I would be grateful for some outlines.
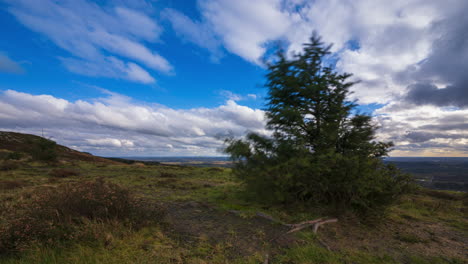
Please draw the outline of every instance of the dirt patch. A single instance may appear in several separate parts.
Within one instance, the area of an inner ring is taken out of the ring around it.
[[[249,256],[259,252],[273,254],[283,249],[294,245],[298,242],[293,235],[285,235],[289,228],[259,217],[244,218],[234,213],[213,208],[207,205],[194,202],[187,202],[185,203],[174,203],[167,206],[167,220],[171,234],[178,237],[183,241],[187,243],[192,243],[203,238],[214,244],[224,243],[229,245],[230,249],[230,253],[229,257],[234,258],[242,256]]]
[[[320,236],[334,251],[351,250],[361,250],[373,252],[377,255],[389,255],[404,263],[408,255],[419,255],[429,257],[436,257],[441,256],[460,259],[468,259],[466,248],[468,244],[468,238],[462,231],[458,231],[438,223],[423,223],[412,220],[408,220],[403,223],[388,219],[383,223],[375,227],[367,227],[348,221],[342,221],[335,225],[325,226],[320,232]]]

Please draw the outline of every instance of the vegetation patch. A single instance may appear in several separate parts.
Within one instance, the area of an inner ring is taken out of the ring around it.
[[[0,190],[10,190],[20,188],[28,185],[30,184],[26,181],[22,180],[0,180]]]
[[[100,179],[94,181],[75,183],[63,184],[53,188],[40,188],[29,194],[30,199],[22,203],[6,205],[2,213],[2,223],[0,227],[0,252],[12,252],[24,249],[35,241],[44,245],[56,243],[60,241],[79,239],[83,233],[83,228],[90,220],[105,223],[111,223],[117,221],[135,228],[139,228],[149,223],[160,220],[163,215],[163,210],[155,204],[144,199],[137,198],[127,189],[115,184],[108,183]]]
[[[18,161],[12,160],[6,160],[1,163],[0,164],[0,171],[9,171],[18,169],[22,163]]]
[[[244,139],[227,139],[228,145],[225,150],[235,163],[233,168],[235,175],[245,183],[248,192],[256,195],[255,199],[265,201],[271,204],[299,204],[328,209],[330,214],[342,215],[351,212],[365,219],[383,217],[386,209],[401,195],[412,190],[412,177],[401,172],[395,166],[382,163],[382,159],[393,145],[392,142],[380,142],[375,138],[377,127],[373,124],[371,116],[364,114],[355,114],[356,104],[348,100],[353,82],[349,80],[351,74],[336,72],[332,66],[326,66],[331,46],[326,46],[316,34],[304,46],[303,52],[290,56],[280,52],[277,58],[269,65],[267,77],[268,98],[266,111],[267,127],[272,130],[272,137],[250,132]]]
[[[61,178],[65,178],[73,176],[78,176],[79,174],[79,172],[78,171],[73,169],[60,168],[58,169],[54,169],[49,172],[49,175],[53,177]]]

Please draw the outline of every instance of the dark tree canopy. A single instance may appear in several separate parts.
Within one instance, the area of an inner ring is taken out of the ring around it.
[[[348,80],[351,74],[336,72],[333,67],[326,64],[331,46],[325,46],[317,36],[313,35],[301,53],[289,57],[283,52],[279,52],[276,60],[269,65],[266,85],[268,92],[266,115],[268,120],[267,127],[273,131],[272,136],[268,137],[252,133],[248,134],[244,140],[231,139],[226,150],[236,162],[234,173],[244,180],[248,188],[270,201],[291,202],[311,202],[330,205],[340,211],[350,208],[362,212],[384,207],[407,185],[408,179],[394,168],[383,164],[379,157],[385,156],[392,142],[379,142],[375,140],[376,127],[369,115],[353,113],[356,104],[348,100],[350,88],[354,83]]]

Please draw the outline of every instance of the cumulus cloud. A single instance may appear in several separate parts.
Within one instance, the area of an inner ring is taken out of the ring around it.
[[[260,59],[269,53],[269,44],[279,40],[287,44],[288,54],[299,51],[315,29],[326,43],[333,43],[332,51],[338,71],[353,73],[353,79],[361,81],[351,88],[353,92],[352,98],[363,104],[381,104],[386,106],[374,112],[383,127],[381,137],[394,140],[399,146],[392,155],[449,155],[451,149],[454,155],[466,154],[466,134],[462,129],[467,129],[468,83],[466,73],[468,58],[468,17],[465,13],[468,8],[468,2],[463,0],[414,0],[378,1],[358,0],[353,1],[337,0],[266,0],[256,1],[198,0],[201,20],[198,25],[209,30],[220,40],[226,50],[256,64],[262,64]]]
[[[134,143],[132,141],[128,140],[121,140],[113,138],[100,138],[98,139],[86,139],[86,142],[90,144],[92,146],[113,147],[133,147],[134,145]]]
[[[409,104],[405,102],[396,102],[387,105],[380,109],[376,110],[376,118],[381,127],[379,134],[380,139],[393,141],[396,145],[395,149],[392,153],[393,156],[466,156],[468,153],[468,110],[457,108],[443,108],[431,105],[421,105]]]
[[[176,21],[177,17],[192,28],[191,32],[199,32],[202,28],[205,35],[214,34],[222,43],[226,50],[254,63],[261,64],[261,58],[267,54],[269,44],[275,41],[282,40],[289,44],[288,52],[296,52],[302,50],[302,44],[307,41],[314,29],[322,36],[325,42],[332,43],[337,60],[336,68],[340,71],[353,73],[355,79],[362,81],[353,88],[353,98],[364,104],[377,103],[385,104],[405,94],[409,85],[415,82],[415,74],[410,78],[401,78],[410,68],[419,68],[418,72],[446,73],[454,73],[466,68],[466,17],[463,12],[468,8],[466,1],[458,0],[439,1],[435,0],[376,1],[358,0],[354,1],[332,0],[303,1],[293,0],[264,0],[258,1],[198,0],[200,12],[202,18],[200,22],[196,22],[174,10],[170,12]],[[187,36],[182,27],[173,27],[180,34]],[[205,44],[192,38],[192,42],[206,49]],[[444,66],[450,62],[457,61],[451,65]],[[464,54],[457,58],[458,53]],[[462,89],[466,90],[465,82]]]
[[[408,92],[405,98],[409,101],[419,105],[432,104],[438,106],[447,106],[468,107],[468,81],[465,83],[461,83],[456,86],[447,86],[443,88],[438,88],[435,84],[431,83],[418,83],[408,86]]]
[[[12,73],[16,74],[20,74],[24,72],[23,68],[16,62],[11,59],[7,56],[3,54],[0,53],[0,72]]]
[[[73,102],[47,95],[32,95],[11,90],[7,90],[0,95],[0,129],[34,133],[40,133],[43,127],[46,132],[60,143],[83,150],[103,155],[126,155],[220,155],[217,151],[223,144],[222,139],[231,135],[240,136],[249,131],[254,131],[265,134],[264,126],[265,122],[264,111],[240,105],[231,99],[217,108],[197,108],[185,110],[174,109],[163,106],[143,103],[134,103],[131,98],[108,92],[108,96],[89,101],[78,100]]]
[[[118,6],[111,8],[105,8],[91,2],[84,0],[58,2],[50,0],[41,1],[28,0],[6,1],[10,4],[9,10],[21,23],[30,29],[46,36],[59,47],[69,52],[73,57],[62,59],[68,69],[79,74],[110,77],[120,76],[128,80],[146,83],[155,82],[147,71],[137,64],[137,62],[151,69],[165,73],[170,73],[173,69],[170,63],[163,57],[146,46],[143,42],[157,42],[162,31],[161,27],[145,13],[123,6]]]
[[[464,8],[460,8],[449,17],[443,19],[432,25],[431,30],[437,37],[433,44],[431,51],[428,57],[419,64],[408,68],[401,76],[408,79],[413,82],[408,88],[406,99],[411,102],[418,104],[431,104],[439,106],[445,106],[468,107],[468,77],[466,74],[468,58],[468,32],[466,29],[468,26],[468,18],[465,13],[468,4],[467,1]]]

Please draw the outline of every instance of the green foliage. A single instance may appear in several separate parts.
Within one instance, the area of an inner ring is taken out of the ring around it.
[[[107,183],[102,180],[60,185],[56,188],[46,189],[39,189],[30,194],[31,199],[27,202],[8,207],[2,209],[2,222],[0,222],[0,252],[10,252],[23,249],[33,242],[38,242],[43,245],[52,244],[60,241],[78,239],[83,233],[83,228],[89,221],[112,222],[117,220],[138,228],[149,222],[160,219],[163,211],[156,205],[145,200],[136,198],[126,189],[115,184]]]
[[[53,141],[48,139],[42,138],[38,139],[35,143],[34,141],[32,152],[31,150],[32,157],[36,160],[47,162],[54,162],[56,161],[58,156],[56,148],[57,146],[56,142]]]
[[[349,81],[350,74],[338,74],[329,66],[325,65],[326,56],[330,53],[328,48],[314,35],[309,43],[305,44],[303,52],[290,58],[280,52],[276,61],[270,65],[266,85],[269,89],[267,114],[269,127],[273,132],[272,138],[252,133],[248,134],[244,140],[229,139],[226,151],[236,163],[234,173],[242,179],[250,190],[268,201],[288,203],[294,202],[311,203],[327,207],[339,214],[349,210],[362,214],[373,213],[378,216],[400,194],[404,192],[411,182],[409,176],[401,173],[394,166],[382,164],[381,157],[386,155],[393,143],[375,141],[376,128],[370,116],[362,114],[352,114],[356,104],[347,100],[349,89],[354,83]]]
[[[5,157],[4,159],[7,160],[19,160],[23,157],[23,153],[19,152],[9,152]]]

